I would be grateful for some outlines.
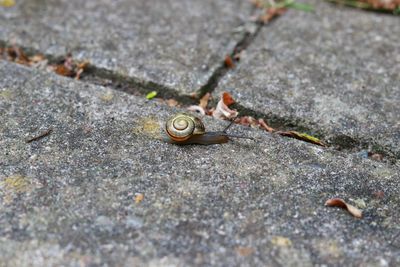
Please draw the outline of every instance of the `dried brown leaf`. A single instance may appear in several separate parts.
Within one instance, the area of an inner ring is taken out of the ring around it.
[[[274,18],[281,15],[286,12],[286,9],[284,8],[279,8],[269,7],[271,8],[267,8],[265,12],[259,19],[261,22],[266,24]]]
[[[231,119],[237,117],[238,113],[236,110],[231,110],[228,106],[236,102],[234,100],[232,97],[229,93],[225,92],[223,92],[215,110],[212,114],[213,117],[219,119]]]
[[[230,55],[226,55],[224,62],[225,67],[229,68],[233,68],[234,67],[234,63],[232,57]]]
[[[260,126],[260,128],[264,129],[269,132],[271,133],[275,132],[275,129],[269,126],[263,119],[259,119],[258,121]]]
[[[135,196],[135,203],[138,204],[143,201],[144,197],[144,194],[140,193],[136,193]]]
[[[211,93],[206,93],[200,100],[199,106],[203,108],[204,109],[206,109],[209,101],[211,98]]]
[[[246,257],[254,253],[255,252],[254,248],[248,247],[238,247],[236,248],[235,249],[235,250],[238,255]]]
[[[29,59],[25,54],[22,49],[18,47],[14,47],[14,50],[17,56],[15,60],[15,62],[19,64],[28,65],[29,63]]]
[[[368,156],[372,159],[376,161],[382,161],[384,157],[382,154],[378,153],[368,153]]]
[[[73,71],[65,66],[66,65],[61,64],[59,65],[57,65],[53,66],[53,71],[58,74],[63,76],[70,77],[74,77],[75,75],[74,71]]]
[[[345,202],[343,199],[339,198],[333,198],[331,199],[330,199],[325,202],[325,206],[332,207],[339,207],[345,209],[352,215],[357,218],[362,218],[362,211],[354,206]]]
[[[259,126],[259,122],[254,118],[250,116],[244,116],[239,118],[238,118],[234,121],[237,123],[244,126],[251,127],[255,128]]]
[[[77,64],[76,68],[76,72],[75,79],[78,80],[79,80],[82,73],[86,70],[89,65],[89,61],[84,61],[82,62],[78,64]]]
[[[19,64],[28,65],[29,63],[29,59],[25,54],[22,49],[16,46],[14,46],[12,47],[4,48],[3,52],[7,52],[6,53],[8,57],[7,60],[15,62]]]
[[[235,103],[235,101],[231,95],[227,92],[223,92],[222,95],[222,99],[225,105],[229,106]]]
[[[262,0],[251,0],[250,2],[257,8],[263,8],[264,4],[263,4]]]
[[[67,54],[67,55],[64,60],[64,66],[68,69],[73,70],[74,68],[74,61],[71,54]]]
[[[36,54],[34,55],[30,57],[29,56],[29,60],[31,63],[35,63],[45,60],[45,59],[44,55],[40,54]]]
[[[173,99],[168,99],[164,102],[166,102],[168,106],[173,107],[175,107],[179,104],[177,100]]]

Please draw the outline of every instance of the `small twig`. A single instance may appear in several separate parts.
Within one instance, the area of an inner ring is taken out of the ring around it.
[[[229,128],[233,125],[234,121],[236,118],[232,118],[234,119],[231,119],[229,125],[228,125],[224,128],[223,133],[226,133]]]
[[[34,137],[27,140],[26,139],[26,143],[30,143],[34,141],[36,141],[45,137],[52,133],[53,129],[52,127],[50,128],[49,129]]]

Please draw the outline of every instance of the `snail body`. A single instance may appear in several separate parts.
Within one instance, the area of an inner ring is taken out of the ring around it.
[[[192,115],[181,113],[179,113],[170,118],[165,124],[165,128],[167,136],[166,141],[173,144],[183,145],[192,144],[208,145],[217,144],[227,143],[230,139],[230,137],[247,138],[240,136],[235,136],[227,134],[226,131],[231,125],[232,123],[222,131],[212,132],[206,132],[204,125],[200,119]]]

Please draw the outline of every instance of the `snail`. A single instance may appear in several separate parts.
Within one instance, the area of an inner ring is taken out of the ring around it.
[[[173,144],[185,145],[188,144],[196,144],[207,145],[227,143],[231,138],[239,138],[254,139],[249,137],[233,135],[227,134],[227,131],[233,123],[233,119],[231,122],[223,131],[211,132],[206,132],[205,127],[203,123],[199,118],[192,115],[187,114],[183,113],[179,113],[168,119],[166,123],[165,128],[167,136],[166,141]]]

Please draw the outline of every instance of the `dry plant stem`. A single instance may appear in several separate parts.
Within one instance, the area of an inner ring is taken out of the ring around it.
[[[234,121],[234,119],[232,119],[229,124],[230,125],[227,125],[223,131],[223,133],[226,133],[229,128],[233,125]]]
[[[26,139],[26,143],[30,143],[34,141],[36,141],[45,137],[50,134],[51,134],[51,133],[53,130],[53,128],[49,128],[49,129],[43,132],[37,136],[34,137],[27,140]]]

